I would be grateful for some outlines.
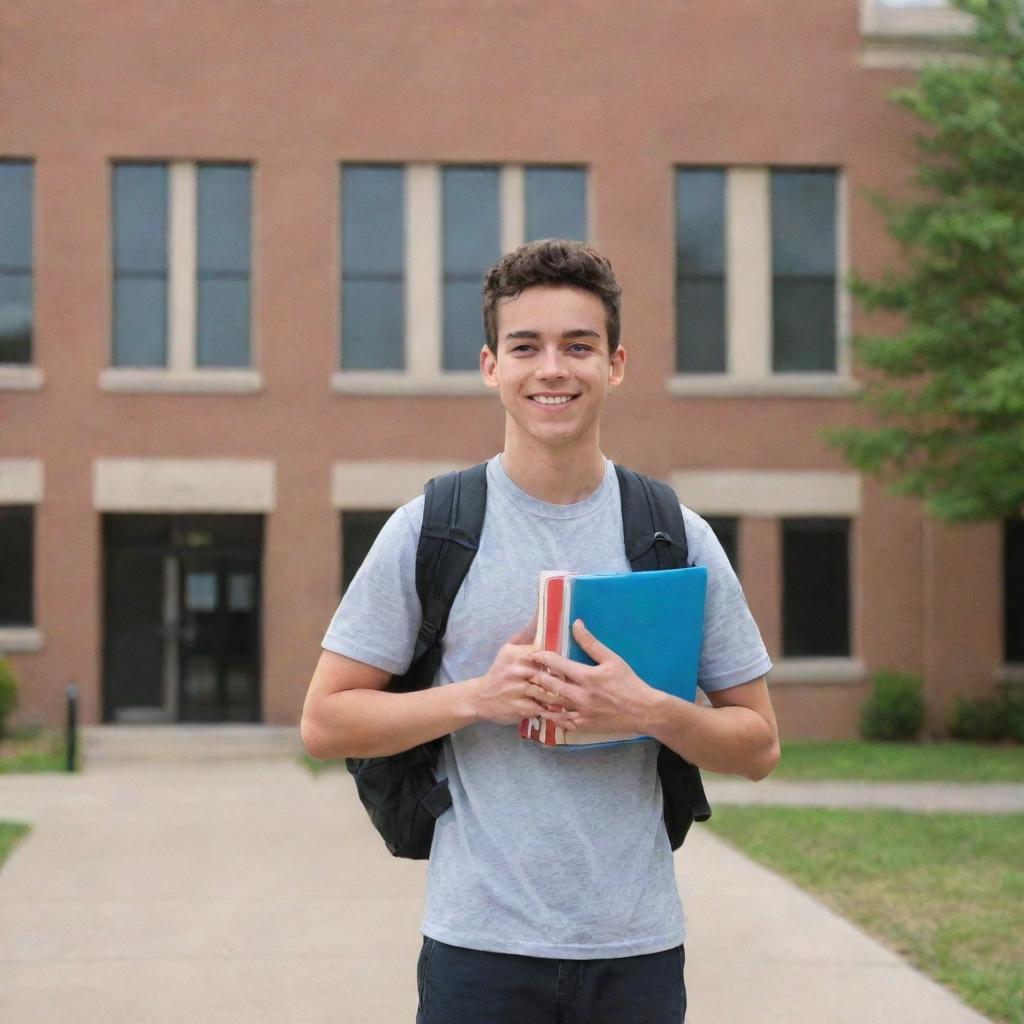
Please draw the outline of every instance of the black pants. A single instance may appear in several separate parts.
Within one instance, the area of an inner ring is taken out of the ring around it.
[[[683,946],[653,954],[610,959],[560,960],[479,951],[452,946],[425,937],[417,967],[419,1009],[415,1024],[682,1024],[686,1007]]]

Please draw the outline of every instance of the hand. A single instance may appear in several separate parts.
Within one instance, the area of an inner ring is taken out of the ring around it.
[[[561,705],[566,709],[563,713],[547,712],[542,715],[561,727],[599,733],[643,733],[649,710],[659,693],[641,680],[624,660],[598,641],[585,627],[580,619],[573,623],[573,636],[583,651],[595,661],[595,666],[582,665],[549,651],[536,651],[531,657],[539,669],[533,676],[527,694],[534,700],[546,706]]]
[[[533,641],[536,627],[535,622],[509,639],[499,650],[492,664],[484,676],[472,681],[474,715],[478,721],[487,721],[502,725],[518,725],[522,719],[541,716],[546,710],[526,693],[538,668],[530,657],[539,649]]]

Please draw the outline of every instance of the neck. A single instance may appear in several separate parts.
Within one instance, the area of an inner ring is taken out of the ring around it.
[[[502,466],[509,477],[525,494],[550,504],[569,505],[585,499],[598,488],[605,475],[605,459],[597,443],[582,450],[577,445],[555,450],[545,446],[523,444],[520,440],[507,431],[505,448],[501,456]]]

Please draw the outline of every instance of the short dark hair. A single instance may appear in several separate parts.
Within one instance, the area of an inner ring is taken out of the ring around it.
[[[545,239],[528,243],[503,256],[485,276],[482,287],[482,307],[486,342],[492,353],[497,354],[497,304],[500,299],[517,296],[527,288],[540,285],[565,285],[590,291],[601,299],[605,307],[609,354],[613,354],[619,346],[621,291],[608,258],[582,242],[560,239]]]

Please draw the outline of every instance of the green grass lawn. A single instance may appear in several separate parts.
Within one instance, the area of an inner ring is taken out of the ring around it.
[[[0,773],[65,771],[66,751],[63,731],[34,728],[25,728],[15,731],[0,742]],[[76,760],[80,768],[80,751]]]
[[[852,920],[995,1021],[1024,1023],[1024,815],[917,814],[884,810],[836,810],[718,806],[708,827],[749,855],[791,879]]]
[[[17,841],[30,831],[27,825],[0,821],[0,867]]]
[[[1024,782],[1024,745],[990,745],[951,741],[930,743],[894,743],[851,741],[847,742],[783,742],[781,759],[771,777],[782,779],[813,780],[839,779],[889,781]]]

